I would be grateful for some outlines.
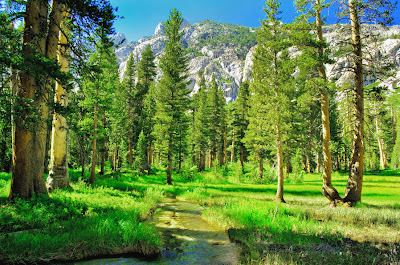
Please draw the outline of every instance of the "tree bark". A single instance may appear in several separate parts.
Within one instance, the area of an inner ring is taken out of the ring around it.
[[[337,200],[341,199],[336,189],[332,186],[331,175],[332,162],[331,161],[331,154],[329,146],[331,140],[330,133],[329,106],[329,100],[327,92],[320,88],[321,100],[322,127],[323,141],[323,181],[322,194],[327,197],[331,204],[335,204]],[[316,0],[317,9],[316,12],[316,16],[317,34],[319,42],[324,42],[322,31],[322,26],[320,0]],[[320,78],[322,78],[324,82],[327,82],[326,72],[323,64],[321,63],[318,68]],[[319,56],[321,57],[325,54],[323,48],[319,48],[318,51]]]
[[[67,156],[67,135],[68,127],[66,118],[59,113],[54,113],[53,117],[51,138],[50,167],[49,175],[47,179],[47,185],[50,191],[59,188],[69,187],[70,189]],[[68,72],[69,68],[69,63],[67,57],[69,53],[67,36],[64,35],[68,32],[68,30],[65,24],[65,20],[69,19],[70,15],[65,6],[57,4],[58,12],[57,17],[61,22],[61,16],[64,20],[64,23],[57,22],[62,30],[59,34],[59,37],[51,36],[55,39],[59,39],[59,45],[57,59],[62,72]],[[66,108],[68,104],[68,93],[57,81],[56,84],[54,99],[55,103],[64,108]],[[56,4],[59,1],[53,1],[53,8],[52,13],[55,12]],[[61,14],[61,9],[63,9],[62,17]],[[57,34],[59,31],[57,26],[57,28]]]
[[[349,6],[351,25],[351,39],[353,48],[354,72],[354,87],[353,91],[354,95],[354,113],[355,117],[354,122],[353,138],[352,157],[351,159],[349,177],[344,198],[344,202],[350,206],[354,205],[361,200],[361,196],[363,180],[364,160],[364,99],[363,76],[362,53],[360,30],[360,26],[358,17],[357,4],[355,0],[349,0]]]
[[[277,158],[278,176],[278,180],[276,198],[277,203],[286,203],[283,197],[284,192],[283,187],[284,180],[283,167],[283,153],[282,148],[281,129],[281,125],[279,120],[278,119],[277,128]]]
[[[12,140],[12,161],[14,160],[15,154],[15,132],[16,128],[15,125],[15,115],[13,114],[14,110],[15,101],[15,97],[18,93],[19,88],[18,83],[18,73],[16,69],[12,68],[11,69],[11,90],[12,94],[11,105],[11,120]]]
[[[11,187],[9,199],[21,198],[25,199],[31,197],[34,193],[39,194],[47,194],[46,184],[44,178],[44,164],[47,127],[46,120],[48,117],[48,109],[47,105],[48,93],[45,93],[43,84],[28,71],[22,71],[20,75],[20,89],[18,93],[19,97],[33,100],[33,106],[39,108],[39,121],[29,125],[23,116],[16,119],[15,134],[15,139]],[[46,47],[46,38],[42,31],[42,26],[47,24],[47,20],[48,5],[47,1],[32,0],[27,2],[26,7],[25,24],[24,28],[22,54],[27,57],[31,56],[37,53],[44,55]],[[28,108],[27,104],[22,101],[18,103],[22,109]]]

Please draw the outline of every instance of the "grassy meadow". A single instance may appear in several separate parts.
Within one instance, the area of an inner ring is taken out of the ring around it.
[[[277,205],[275,201],[276,184],[272,171],[266,171],[266,178],[259,180],[252,164],[246,164],[245,173],[241,172],[240,165],[235,163],[220,167],[215,167],[199,174],[194,168],[184,167],[182,173],[173,175],[174,186],[165,185],[166,174],[164,170],[154,169],[154,174],[141,176],[134,172],[114,173],[109,172],[99,177],[92,188],[83,182],[78,171],[71,170],[70,174],[73,190],[58,190],[47,197],[37,197],[28,201],[18,201],[11,206],[7,200],[10,185],[10,174],[0,173],[0,264],[39,263],[124,255],[136,255],[152,256],[160,254],[163,243],[159,234],[145,222],[166,195],[204,205],[203,218],[216,225],[226,228],[231,239],[241,244],[243,251],[242,263],[259,264],[341,264],[350,262],[354,264],[395,264],[400,262],[400,175],[397,171],[365,172],[362,201],[355,208],[329,207],[327,199],[321,194],[322,174],[289,174],[285,181],[285,204]],[[333,184],[342,195],[347,182],[347,174],[333,173]]]

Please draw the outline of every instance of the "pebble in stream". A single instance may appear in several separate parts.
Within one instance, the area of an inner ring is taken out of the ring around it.
[[[138,265],[145,264],[186,264],[223,265],[240,264],[239,259],[240,251],[236,244],[230,242],[227,232],[211,225],[201,218],[201,211],[204,209],[199,205],[181,201],[164,202],[148,222],[159,228],[165,243],[164,249],[160,258],[154,261],[143,261],[131,258],[121,258],[94,260],[76,263],[76,265],[134,264]]]

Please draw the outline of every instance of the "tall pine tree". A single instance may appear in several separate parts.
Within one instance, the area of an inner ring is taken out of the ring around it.
[[[279,17],[280,11],[278,11],[280,4],[275,0],[268,0],[264,9],[267,18],[261,21],[262,26],[258,34],[258,46],[256,50],[253,70],[254,82],[251,87],[249,119],[248,131],[246,135],[246,141],[248,145],[256,154],[261,164],[264,155],[267,150],[275,151],[278,176],[278,182],[276,198],[278,203],[285,202],[283,195],[283,183],[284,179],[283,170],[283,137],[290,127],[287,121],[289,115],[288,110],[290,103],[290,98],[293,87],[292,83],[294,68],[287,49],[291,44],[288,40],[287,32]]]
[[[162,77],[159,84],[157,98],[156,127],[155,131],[159,140],[165,148],[167,172],[167,183],[172,185],[172,171],[175,158],[182,155],[183,141],[187,139],[182,137],[187,132],[188,122],[186,116],[189,100],[187,87],[188,69],[188,59],[185,55],[181,42],[183,34],[180,30],[183,19],[180,12],[175,9],[170,12],[170,16],[165,25],[166,36],[167,40],[164,54],[160,60],[159,67],[162,73]]]

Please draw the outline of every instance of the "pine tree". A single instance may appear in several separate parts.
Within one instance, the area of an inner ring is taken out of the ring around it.
[[[147,163],[148,159],[146,154],[147,142],[146,136],[142,130],[140,134],[139,133],[139,138],[137,143],[136,150],[135,162],[136,166],[137,169],[140,174],[143,174],[148,167],[147,168]]]
[[[277,0],[268,0],[264,9],[267,18],[261,22],[262,26],[258,34],[258,45],[255,55],[253,74],[254,82],[251,86],[250,96],[249,125],[246,134],[246,142],[249,148],[254,152],[261,164],[263,157],[267,151],[275,149],[276,154],[278,177],[278,184],[276,197],[277,203],[285,202],[283,196],[283,137],[285,133],[291,127],[285,122],[289,116],[288,109],[290,102],[290,97],[293,77],[291,75],[294,71],[293,63],[291,62],[287,48],[291,46],[286,34],[285,27],[280,21],[278,9],[280,5]]]
[[[206,155],[208,147],[208,139],[210,131],[209,126],[209,109],[207,105],[207,91],[206,82],[203,74],[201,71],[200,76],[199,85],[199,89],[198,93],[193,96],[194,114],[191,134],[192,140],[194,147],[195,157],[197,161],[198,170],[201,171],[205,170],[206,162]]]
[[[48,82],[65,80],[65,74],[61,73],[55,59],[58,45],[58,32],[60,28],[61,1],[51,0],[51,9],[48,1],[29,0],[25,2],[15,1],[19,4],[25,4],[23,43],[22,47],[23,61],[20,65],[22,70],[19,76],[21,88],[16,95],[18,100],[14,104],[13,108],[19,109],[18,118],[15,114],[15,129],[13,146],[15,157],[13,167],[12,182],[10,194],[11,201],[16,197],[28,198],[35,194],[47,194],[44,178],[46,150],[48,132],[47,123],[49,113],[48,102],[51,87]],[[113,9],[108,2],[104,1],[100,4],[96,1],[68,1],[68,6],[76,21],[81,21],[75,28],[83,32],[93,33],[92,29],[101,25],[103,31],[110,33],[114,18]]]
[[[225,114],[225,101],[222,90],[218,86],[213,73],[211,80],[210,87],[207,94],[207,104],[209,109],[210,121],[210,156],[209,167],[212,167],[214,160],[218,157],[219,161],[221,162],[220,158],[223,152],[224,140]]]
[[[170,17],[167,21],[165,27],[167,40],[164,54],[160,60],[159,66],[162,73],[163,74],[158,87],[157,100],[156,125],[155,132],[159,141],[165,150],[167,169],[167,183],[172,185],[172,170],[174,162],[174,157],[181,154],[183,137],[188,127],[186,113],[189,103],[187,86],[188,58],[184,55],[184,51],[181,43],[182,35],[180,30],[183,20],[180,13],[175,9],[170,12]]]
[[[117,62],[112,44],[99,40],[96,51],[91,56],[90,61],[93,66],[93,71],[86,76],[85,77],[82,88],[86,97],[82,103],[88,110],[88,114],[86,115],[87,123],[90,123],[92,127],[91,133],[92,143],[92,158],[90,183],[94,183],[98,149],[98,140],[104,140],[106,137],[106,129],[105,125],[107,115],[111,108],[112,99],[118,87],[119,82],[118,75],[118,67]],[[106,152],[104,144],[102,152]]]
[[[353,141],[348,181],[343,201],[349,206],[353,206],[361,200],[363,182],[364,160],[365,147],[364,138],[365,131],[364,130],[364,71],[365,69],[363,63],[366,58],[363,52],[363,47],[365,40],[362,36],[368,36],[367,32],[362,32],[361,26],[369,21],[376,21],[383,25],[390,24],[393,20],[392,14],[396,6],[390,1],[383,1],[373,0],[365,2],[362,1],[348,0],[348,3],[342,8],[344,17],[348,18],[350,22],[349,30],[351,33],[351,39],[348,41],[352,48],[350,55],[352,65],[353,81],[352,89],[353,99]]]
[[[240,160],[243,172],[244,168],[244,163],[247,159],[247,151],[243,140],[245,137],[245,132],[248,126],[248,116],[249,102],[248,102],[250,94],[249,93],[249,87],[250,85],[248,81],[244,81],[240,87],[238,97],[235,106],[235,114],[238,118],[236,125],[238,132],[237,138],[236,139],[239,145]]]
[[[69,179],[67,153],[67,131],[68,129],[67,120],[62,113],[66,110],[68,103],[68,91],[58,82],[56,81],[54,101],[61,109],[54,113],[52,123],[50,159],[50,165],[49,174],[47,180],[47,184],[49,191],[59,188],[63,188],[67,187],[70,188]],[[67,47],[68,43],[67,36],[69,30],[66,24],[70,16],[66,6],[61,7],[62,13],[61,32],[59,35],[59,45],[57,57],[58,62],[61,68],[60,70],[67,73],[69,69],[69,63],[68,59],[70,51]]]
[[[154,88],[151,92],[153,82],[156,75],[156,67],[154,62],[155,58],[152,50],[151,49],[150,45],[147,45],[145,49],[142,53],[140,62],[138,64],[138,81],[142,90],[142,108],[140,118],[140,129],[143,130],[147,138],[145,152],[148,158],[147,165],[147,171],[149,175],[150,172],[152,161],[153,139],[152,134],[154,123],[153,125],[153,120],[155,108],[154,94],[153,96]]]
[[[305,58],[302,69],[303,72],[311,72],[312,77],[306,78],[310,80],[314,80],[310,82],[320,85],[318,88],[321,100],[322,135],[323,137],[322,141],[323,159],[324,163],[323,168],[323,187],[322,192],[329,200],[332,204],[341,199],[336,189],[332,186],[331,179],[331,171],[332,167],[331,156],[331,151],[329,146],[331,141],[330,131],[329,104],[329,87],[324,64],[333,62],[328,57],[326,51],[327,46],[322,34],[322,21],[321,14],[324,7],[326,7],[325,1],[315,0],[314,5],[310,7],[306,1],[298,0],[296,2],[297,8],[305,13],[303,18],[307,22],[311,17],[315,17],[315,23],[310,28],[316,30],[316,38],[312,38],[308,33],[302,34],[303,38],[309,47],[311,46],[311,52],[305,52],[303,58]],[[316,78],[315,70],[318,70],[318,78]],[[308,67],[310,69],[303,69]]]
[[[144,105],[143,116],[144,114],[143,130],[147,138],[147,146],[146,151],[148,159],[147,160],[147,173],[150,174],[152,164],[153,164],[154,139],[154,117],[156,113],[156,102],[155,97],[156,99],[155,92],[156,88],[153,82],[150,86],[149,91],[146,96],[144,101]]]
[[[135,145],[135,132],[138,126],[137,119],[134,112],[135,105],[136,73],[136,67],[134,59],[132,52],[128,59],[126,67],[125,76],[123,80],[122,84],[124,88],[124,92],[123,94],[125,98],[126,106],[126,117],[124,129],[126,132],[126,136],[128,144],[129,166],[132,166],[134,158],[133,157],[133,148]]]

